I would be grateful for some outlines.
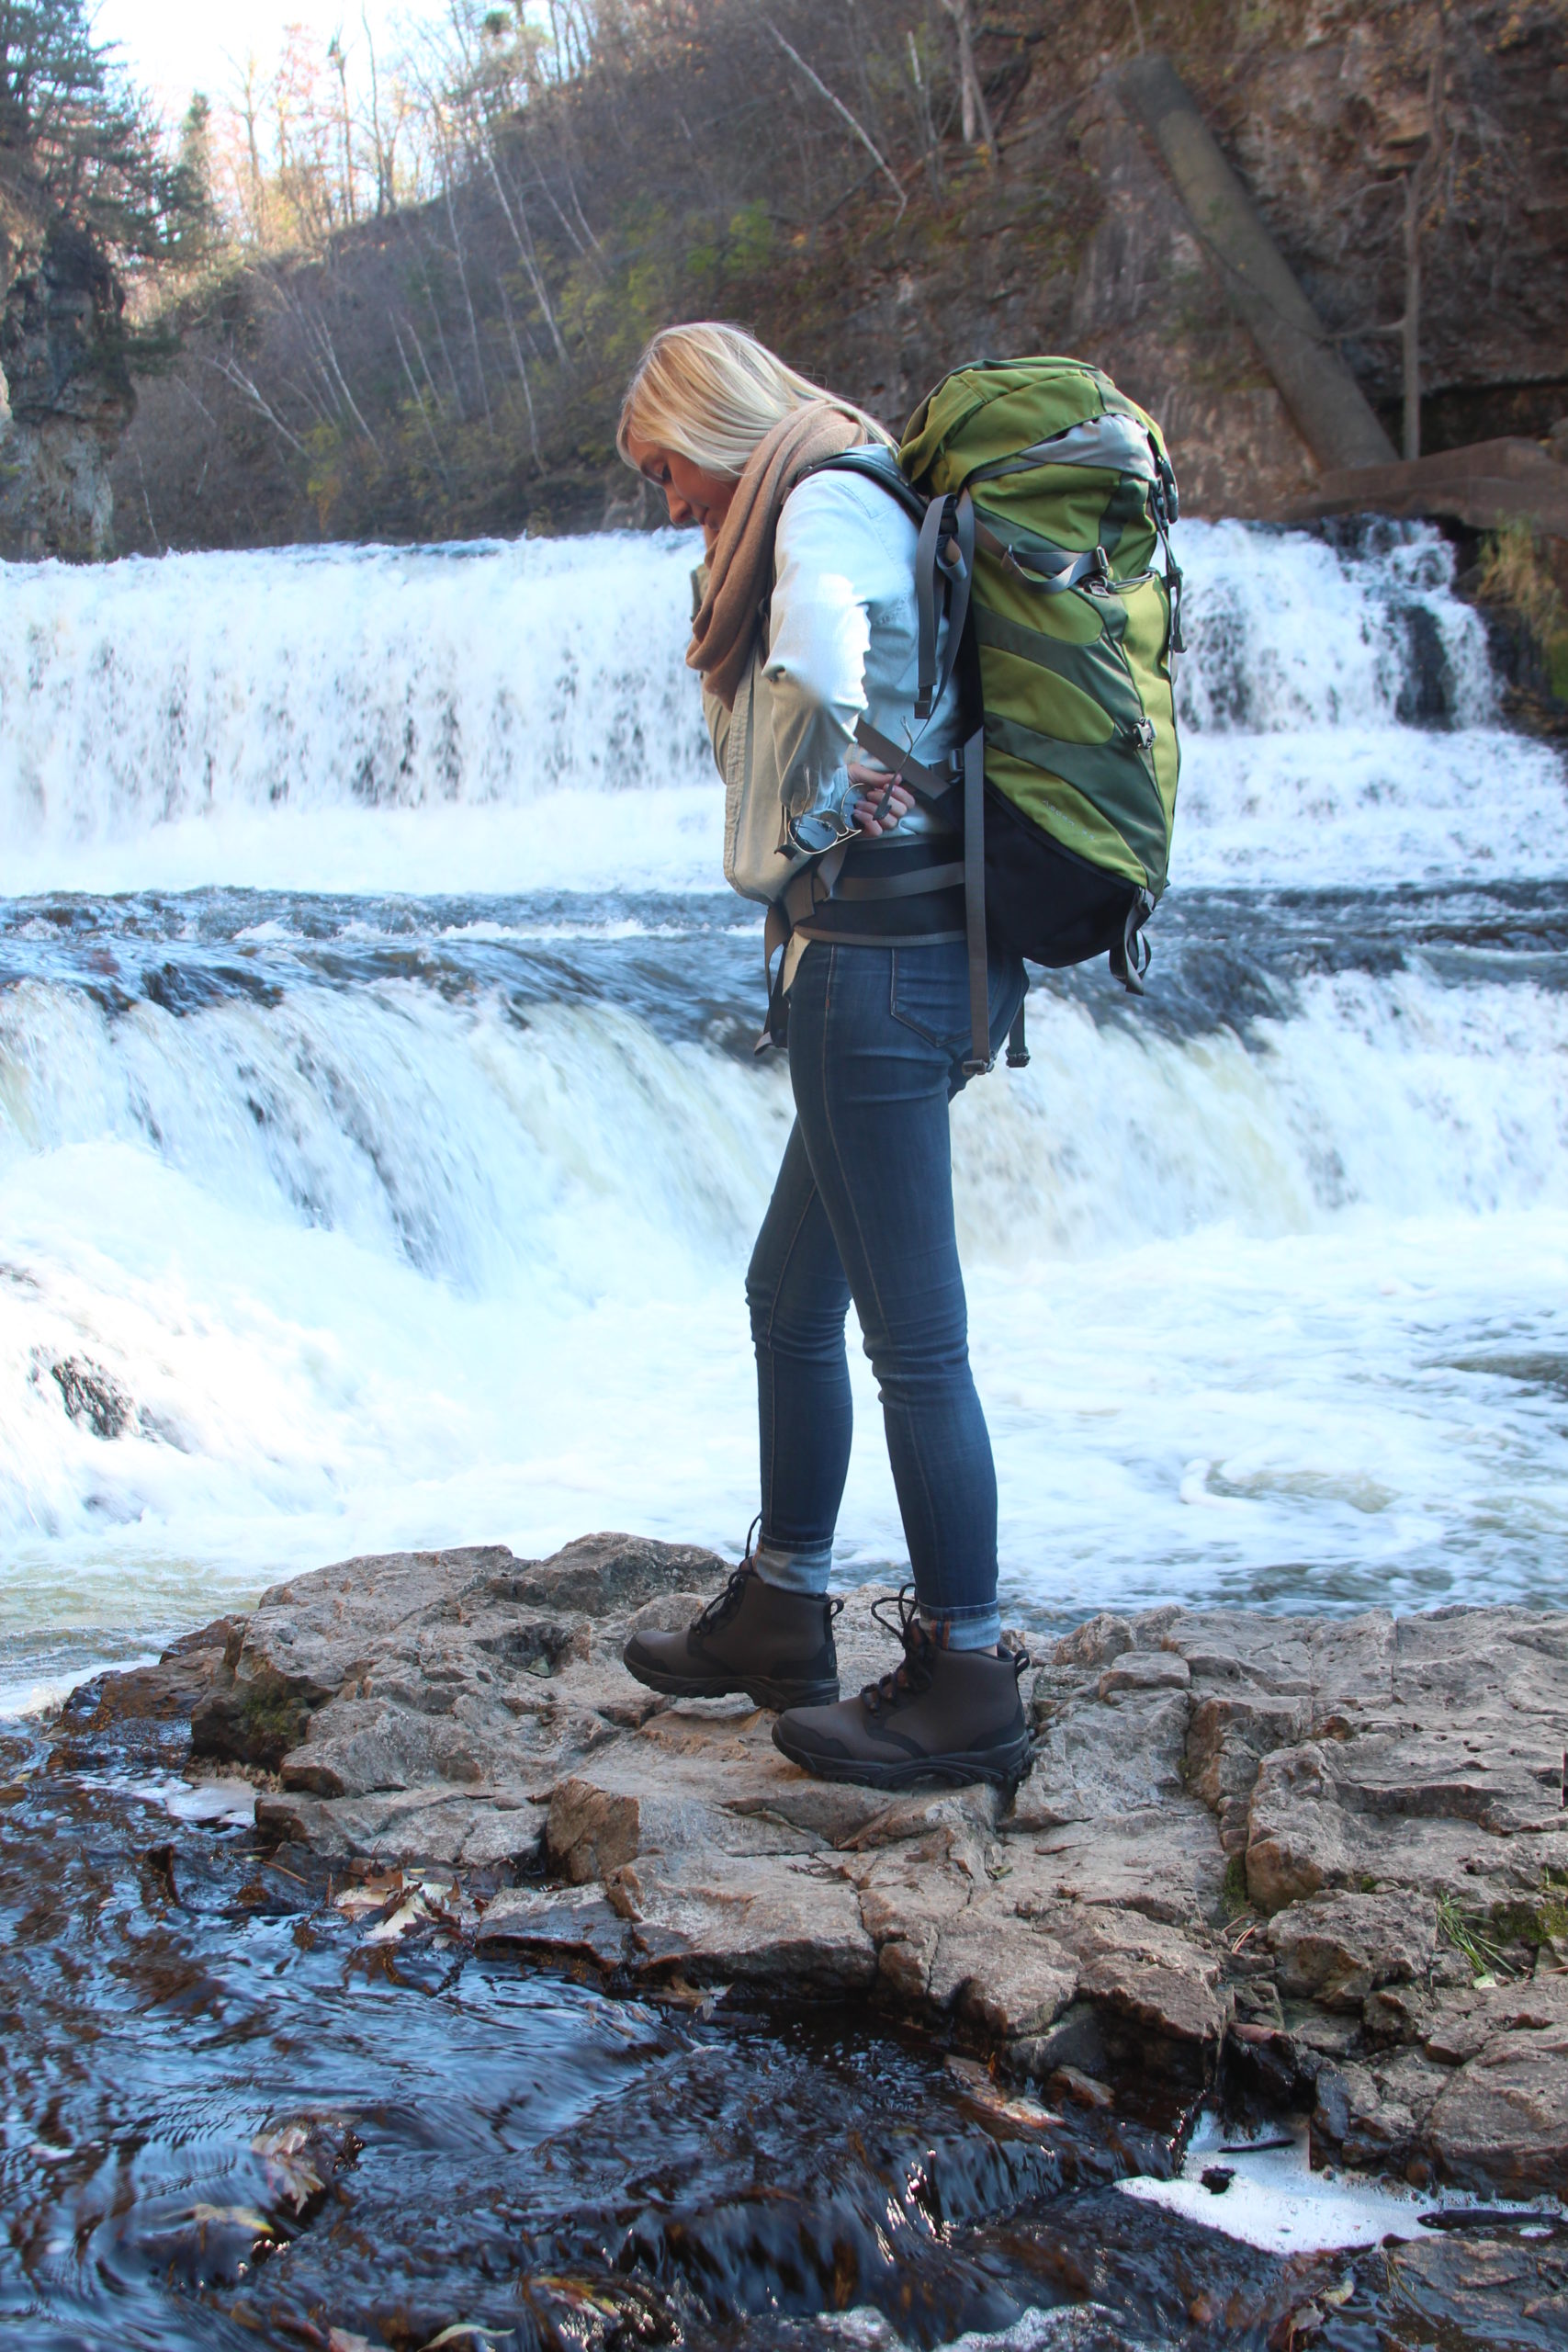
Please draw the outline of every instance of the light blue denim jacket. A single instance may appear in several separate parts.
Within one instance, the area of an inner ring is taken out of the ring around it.
[[[732,713],[705,690],[705,712],[726,792],[724,872],[736,890],[749,899],[771,902],[808,860],[784,841],[785,819],[818,810],[844,811],[857,796],[846,775],[856,719],[863,713],[882,734],[935,765],[957,744],[960,734],[960,690],[951,682],[924,728],[913,717],[918,671],[918,615],[914,580],[917,526],[894,497],[860,475],[828,471],[809,477],[784,502],[777,526],[773,600]],[[895,837],[906,839],[935,830],[923,803],[918,803]],[[945,650],[945,622],[939,634],[939,654]]]

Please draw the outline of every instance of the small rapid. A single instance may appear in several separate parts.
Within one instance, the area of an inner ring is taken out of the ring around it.
[[[755,1442],[741,1278],[791,1115],[785,1070],[751,1056],[761,980],[756,913],[717,888],[719,798],[682,653],[691,544],[667,535],[413,551],[351,549],[9,571],[0,618],[0,783],[10,895],[0,907],[0,1521],[8,1547],[0,1683],[16,1704],[300,1565],[394,1544],[499,1539],[531,1554],[606,1523],[732,1546],[754,1510]],[[970,1089],[954,1111],[955,1175],[976,1364],[999,1453],[1005,1589],[1023,1617],[1061,1623],[1095,1600],[1235,1595],[1310,1607],[1539,1593],[1567,1527],[1560,1400],[1568,1381],[1568,798],[1560,755],[1502,728],[1482,622],[1453,593],[1450,551],[1433,531],[1385,526],[1330,540],[1228,523],[1183,527],[1190,654],[1179,670],[1184,792],[1150,995],[1133,1005],[1095,969],[1036,983],[1028,1070]],[[867,1367],[852,1354],[860,1430],[840,1535],[847,1565],[897,1566],[901,1544]]]

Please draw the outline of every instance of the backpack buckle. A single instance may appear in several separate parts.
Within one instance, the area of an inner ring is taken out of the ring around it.
[[[1164,531],[1179,519],[1180,505],[1179,494],[1175,475],[1168,458],[1155,450],[1156,478],[1151,495],[1151,503],[1157,526]]]

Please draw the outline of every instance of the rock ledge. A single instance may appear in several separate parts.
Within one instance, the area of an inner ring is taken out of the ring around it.
[[[1189,2100],[1212,2087],[1223,2060],[1229,2089],[1311,2113],[1315,2153],[1499,2195],[1568,2191],[1568,1614],[1472,1609],[1327,1620],[1168,1609],[1081,1624],[1031,1676],[1035,1758],[1019,1790],[883,1793],[813,1781],[783,1760],[749,1702],[662,1702],[626,1677],[618,1652],[633,1624],[684,1623],[728,1566],[708,1552],[610,1533],[584,1538],[541,1563],[489,1546],[347,1561],[273,1587],[248,1618],[186,1637],[158,1667],[86,1685],[62,1713],[62,1758],[133,1722],[184,1742],[198,1762],[239,1764],[267,1782],[256,1812],[264,1834],[347,1862],[434,1866],[488,1877],[478,1939],[640,1983],[866,1996],[959,2030],[1008,2071],[1090,2101],[1131,2078]],[[839,1629],[844,1688],[886,1669],[866,1589],[852,1594]]]

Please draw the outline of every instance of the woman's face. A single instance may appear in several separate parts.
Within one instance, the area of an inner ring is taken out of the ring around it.
[[[734,478],[705,472],[688,458],[664,449],[630,430],[626,436],[626,453],[639,471],[664,492],[671,523],[679,527],[696,526],[702,529],[710,554],[737,488]]]

